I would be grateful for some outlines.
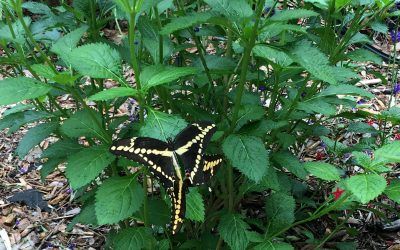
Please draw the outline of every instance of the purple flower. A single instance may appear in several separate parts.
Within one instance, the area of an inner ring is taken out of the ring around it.
[[[69,243],[67,247],[69,247],[67,248],[72,250],[75,249],[76,245],[75,243]]]
[[[68,194],[72,193],[72,189],[71,188],[67,188],[66,193]]]
[[[261,91],[265,91],[267,89],[266,86],[262,85],[261,85],[257,88]]]
[[[323,142],[321,142],[320,145],[322,148],[326,148],[327,145]]]
[[[194,32],[199,32],[200,30],[200,28],[198,27],[194,27],[193,31],[194,29]]]
[[[394,95],[398,95],[396,94],[400,93],[400,84],[398,83],[396,84],[395,85],[393,91]]]
[[[400,41],[400,32],[396,31],[397,30],[392,30],[391,32],[390,30],[390,34],[392,42],[395,43]]]
[[[129,103],[133,105],[134,104],[136,104],[136,100],[132,98],[129,98]]]
[[[20,219],[16,219],[15,224],[15,226],[18,226],[20,223]]]

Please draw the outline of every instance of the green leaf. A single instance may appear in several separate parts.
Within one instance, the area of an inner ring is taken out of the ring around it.
[[[367,61],[373,62],[377,64],[381,64],[382,62],[382,58],[376,54],[368,50],[360,48],[352,51],[347,54],[347,57],[354,61],[359,62],[369,62]]]
[[[293,197],[284,193],[275,193],[269,196],[266,200],[266,206],[265,208],[268,221],[267,230],[267,235],[272,236],[273,234],[278,232],[284,228],[292,224],[295,219],[294,215],[295,207],[295,201]]]
[[[260,35],[260,40],[267,40],[279,35],[280,34],[285,31],[290,31],[290,33],[294,33],[293,32],[305,34],[307,32],[306,28],[299,25],[290,24],[278,23],[272,23],[268,25],[266,25],[264,29],[263,27],[261,34]]]
[[[254,182],[259,182],[266,173],[269,166],[269,153],[265,148],[264,144],[260,138],[252,136],[240,135],[234,135],[234,134],[227,137],[224,141],[222,147],[224,153],[234,167],[238,169],[250,179],[256,181]]]
[[[340,142],[332,140],[330,138],[323,136],[321,136],[322,141],[325,143],[329,151],[340,154],[344,152],[348,149],[348,146]]]
[[[277,164],[283,168],[285,168],[295,175],[299,178],[305,180],[307,176],[307,173],[302,164],[297,157],[295,157],[292,153],[288,152],[275,152],[272,156],[272,158]]]
[[[186,197],[186,212],[185,217],[193,221],[197,221],[202,222],[204,221],[205,213],[204,203],[203,199],[201,195],[198,191],[198,188],[189,188],[189,192]]]
[[[374,95],[367,91],[361,88],[352,85],[344,84],[339,84],[341,85],[330,86],[325,89],[316,96],[320,96],[318,97],[337,95],[350,95],[361,96],[370,98],[374,98]]]
[[[56,169],[59,164],[63,163],[66,159],[62,158],[53,158],[49,159],[44,163],[40,169],[41,181],[44,182],[47,176]]]
[[[308,113],[313,114],[313,113],[326,115],[327,116],[332,116],[336,114],[336,105],[331,104],[327,102],[324,98],[315,98],[304,101],[298,103],[296,108],[299,110],[302,110]]]
[[[183,129],[187,126],[187,122],[178,116],[172,115],[150,109],[148,109],[148,115],[146,120],[144,126],[141,127],[140,132],[140,136],[150,137],[161,140],[165,141],[169,138],[173,138]]]
[[[170,214],[171,210],[168,206],[164,200],[152,198],[148,200],[148,214],[149,224],[155,225],[163,227],[170,222],[171,215]]]
[[[332,69],[333,68],[329,63],[328,57],[324,54],[317,48],[310,43],[312,42],[305,40],[296,43],[294,47],[291,51],[291,55],[293,60],[301,65],[315,77],[319,79],[327,82],[333,84],[337,84],[335,76]]]
[[[364,204],[379,196],[384,191],[387,184],[385,178],[377,174],[359,174],[351,177],[346,181],[346,185],[349,191],[351,191],[355,197],[356,197]]]
[[[372,160],[370,156],[364,153],[360,152],[352,152],[352,156],[355,157],[356,162],[361,165],[361,166],[365,168],[369,168],[371,166]]]
[[[136,97],[138,93],[137,90],[129,87],[117,87],[115,88],[107,89],[97,93],[89,97],[88,100],[93,101],[102,101],[116,98],[121,97],[132,96]]]
[[[10,134],[14,132],[19,129],[22,125],[30,123],[51,117],[53,116],[47,112],[41,111],[27,110],[29,111],[20,112],[9,115],[0,120],[0,130],[2,130],[5,128],[9,128],[8,134]]]
[[[306,9],[287,9],[275,13],[274,15],[269,18],[269,20],[274,21],[287,21],[295,19],[313,17],[313,16],[317,16],[320,15],[316,12]]]
[[[46,5],[41,3],[30,1],[28,2],[26,2],[22,3],[22,8],[26,9],[33,13],[34,14],[38,14],[51,15],[52,13],[50,8]]]
[[[0,40],[4,40],[3,39],[7,42],[13,42],[21,44],[24,44],[25,42],[26,33],[24,28],[22,24],[18,19],[17,21],[11,24],[12,29],[12,33],[8,25],[6,25],[0,28]],[[29,17],[23,17],[25,24],[29,27],[31,23],[31,18]]]
[[[307,162],[304,164],[304,168],[313,175],[323,180],[330,181],[340,180],[340,173],[338,169],[334,166],[328,163],[322,162]]]
[[[260,45],[256,45],[253,49],[253,53],[257,56],[277,64],[283,67],[289,66],[293,61],[286,53],[277,49],[272,48],[268,46]]]
[[[41,158],[62,158],[78,152],[82,150],[84,147],[76,142],[72,140],[66,139],[62,139],[50,145],[47,149],[42,152]]]
[[[88,28],[88,26],[83,26],[63,36],[62,38],[58,39],[56,43],[55,42],[51,48],[51,52],[58,54],[66,64],[70,64],[71,59],[72,55],[71,54],[72,50],[76,47],[81,38]]]
[[[35,106],[32,104],[25,104],[19,103],[14,106],[4,111],[2,115],[4,117],[16,113],[27,110],[30,110],[34,108]]]
[[[49,65],[41,64],[33,64],[35,65],[31,65],[31,67],[36,73],[37,74],[43,77],[48,79],[52,79],[56,74]]]
[[[94,202],[91,202],[83,206],[79,214],[74,217],[72,221],[68,224],[67,229],[68,231],[73,229],[73,226],[77,224],[78,223],[86,225],[91,225],[96,226],[98,225],[97,221],[96,216],[92,216],[95,214],[95,206]]]
[[[231,249],[236,250],[241,250],[246,248],[249,242],[248,236],[247,236],[249,227],[246,222],[244,222],[241,215],[235,214],[224,214],[221,218],[218,228],[221,238],[228,244]]]
[[[153,245],[155,244],[155,240],[150,228],[142,227],[131,227],[124,229],[119,232],[115,235],[111,235],[110,240],[113,247],[112,249],[119,250],[125,250],[154,249]]]
[[[98,189],[96,196],[95,208],[97,220],[100,225],[117,223],[119,221],[129,217],[135,212],[139,210],[142,205],[144,198],[144,192],[142,187],[137,181],[135,176],[127,176],[125,177],[112,177],[106,180]]]
[[[208,21],[213,15],[209,12],[200,12],[198,13],[190,13],[186,15],[181,17],[173,18],[169,23],[164,26],[160,32],[161,35],[167,35],[171,34],[176,31],[192,27],[194,25],[196,25],[204,23]]]
[[[59,124],[54,122],[55,123],[46,123],[40,124],[35,127],[31,128],[24,136],[19,143],[18,146],[16,150],[17,153],[21,159],[27,155],[31,149],[37,145],[46,138],[53,132],[57,129]]]
[[[0,105],[6,105],[10,104],[29,99],[37,98],[46,94],[53,88],[49,85],[44,84],[36,80],[31,78],[21,77],[17,77],[15,78],[8,78],[0,81]]]
[[[372,126],[364,122],[354,122],[350,123],[347,129],[348,132],[361,133],[367,133],[376,134],[378,131]]]
[[[216,11],[230,19],[234,21],[238,21],[241,19],[250,17],[253,15],[253,11],[247,1],[241,0],[203,0],[215,11]]]
[[[373,165],[391,163],[400,163],[400,141],[395,141],[391,143],[386,145],[385,145],[374,152],[374,159],[372,163]]]
[[[244,105],[240,107],[238,117],[235,128],[235,131],[237,131],[242,127],[249,122],[255,121],[261,119],[264,115],[264,110],[261,106],[249,105]]]
[[[118,51],[112,48],[108,45],[103,43],[94,43],[90,44],[87,44],[73,49],[70,54],[69,60],[72,66],[82,74],[95,78],[103,78],[120,79],[121,69],[121,59]]]
[[[67,163],[66,174],[72,188],[77,189],[89,183],[93,180],[115,159],[115,156],[111,154],[106,146],[95,146],[84,149],[79,152],[68,157]]]
[[[61,127],[61,131],[65,134],[70,137],[75,138],[82,136],[91,137],[96,137],[100,139],[106,143],[109,139],[108,135],[101,126],[101,118],[99,114],[91,110],[84,109],[77,112],[64,122]],[[92,112],[92,114],[89,113]]]
[[[394,179],[392,179],[389,185],[384,192],[390,199],[400,204],[400,180]]]
[[[177,67],[158,65],[152,65],[154,66],[149,66],[144,69],[140,77],[141,79],[142,86],[144,89],[146,91],[152,87],[171,82],[177,80],[182,77],[198,73],[198,69],[193,67]]]
[[[282,242],[278,242],[266,241],[262,243],[255,246],[253,250],[294,250],[294,247],[288,243]]]

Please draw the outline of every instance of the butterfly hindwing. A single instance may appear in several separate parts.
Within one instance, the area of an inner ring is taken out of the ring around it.
[[[180,179],[175,182],[173,187],[167,189],[169,196],[171,200],[171,222],[172,234],[176,234],[179,230],[182,225],[184,219],[186,206],[186,191],[187,187],[185,183],[182,179]]]
[[[198,181],[203,180],[203,173],[201,170],[203,162],[202,158],[205,150],[210,140],[216,129],[215,124],[208,122],[201,122],[197,123],[193,123],[187,127],[177,135],[174,141],[174,145],[175,153],[179,156],[182,161],[185,171],[193,184],[194,179],[197,179]]]
[[[204,182],[205,182],[209,181],[211,177],[215,174],[217,169],[222,165],[222,157],[219,155],[204,155],[203,158],[204,160],[202,172],[204,173]]]
[[[152,174],[163,183],[164,188],[168,188],[173,186],[174,179],[175,177],[172,159],[173,152],[170,146],[166,143],[162,141],[153,138],[145,137],[134,137],[130,139],[123,139],[115,142],[112,146],[110,150],[113,154],[120,155],[127,157],[127,158],[147,166]]]

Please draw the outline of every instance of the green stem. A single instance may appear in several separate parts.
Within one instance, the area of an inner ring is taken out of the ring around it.
[[[139,92],[138,99],[140,105],[139,114],[140,123],[144,124],[144,114],[145,100],[142,95],[141,92],[140,73],[139,66],[136,54],[136,47],[134,42],[135,40],[136,15],[135,7],[136,5],[136,1],[134,1],[134,6],[130,13],[129,26],[129,44],[131,60],[132,67],[134,71],[134,75],[136,84],[136,88]],[[147,227],[149,226],[148,215],[148,211],[147,188],[148,188],[147,184],[148,178],[145,172],[143,175],[143,183],[144,195],[145,195],[144,199],[144,203],[143,218],[145,226]]]
[[[230,129],[228,130],[228,134],[232,133],[236,125],[238,118],[239,110],[241,106],[241,101],[246,81],[249,61],[250,63],[251,52],[255,44],[256,39],[258,31],[258,26],[260,21],[260,17],[263,9],[263,5],[264,1],[260,0],[257,3],[257,17],[254,25],[248,42],[245,48],[242,62],[241,69],[239,84],[237,90],[231,123]]]

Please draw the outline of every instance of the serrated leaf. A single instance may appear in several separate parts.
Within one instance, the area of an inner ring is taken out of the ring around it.
[[[332,116],[336,114],[336,105],[331,104],[326,101],[325,99],[321,98],[313,98],[315,99],[311,99],[304,101],[298,103],[296,108],[299,110],[302,110],[308,113],[313,114],[313,113],[326,115],[327,116]]]
[[[275,13],[274,15],[269,18],[269,20],[274,21],[287,21],[295,19],[313,17],[311,16],[316,16],[320,15],[318,13],[311,10],[305,9],[287,9]]]
[[[95,214],[95,206],[94,202],[90,202],[90,203],[84,205],[81,210],[79,214],[75,216],[69,224],[68,223],[67,230],[69,231],[73,229],[73,226],[77,224],[78,223],[86,225],[91,225],[95,226],[98,225],[97,221],[96,216],[92,216]]]
[[[354,122],[350,123],[347,129],[348,132],[361,133],[367,133],[376,134],[378,131],[372,126],[364,122]]]
[[[60,56],[62,59],[66,64],[70,64],[70,60],[72,56],[71,54],[72,50],[76,47],[79,42],[81,38],[88,28],[88,26],[82,26],[82,27],[75,29],[77,30],[72,31],[56,41],[53,45],[50,50]]]
[[[188,14],[184,16],[171,19],[169,23],[164,26],[160,32],[161,35],[167,35],[171,34],[176,31],[187,28],[200,24],[207,22],[213,15],[211,13],[207,12],[202,12],[198,13],[188,13]]]
[[[392,179],[388,187],[387,186],[384,192],[390,199],[400,204],[400,180],[394,179],[393,181]]]
[[[372,163],[372,165],[386,164],[389,163],[400,163],[400,141],[395,141],[393,142],[385,145],[378,149],[374,152],[374,159]]]
[[[177,67],[158,65],[154,66],[149,66],[144,69],[141,75],[141,80],[142,86],[145,91],[152,87],[160,85],[174,81],[182,77],[198,73],[198,69],[193,67]]]
[[[377,64],[381,64],[382,62],[382,58],[376,54],[370,51],[365,49],[360,48],[347,53],[347,57],[354,61],[359,62],[365,62],[369,61],[373,62]]]
[[[350,177],[346,182],[347,189],[352,192],[355,197],[356,197],[364,204],[379,196],[384,191],[387,184],[385,178],[377,174],[360,174],[355,176]]]
[[[185,217],[188,219],[201,222],[204,221],[205,213],[204,203],[203,199],[201,195],[198,191],[198,188],[190,188],[188,193],[186,197],[186,212]]]
[[[246,222],[244,222],[241,215],[235,214],[224,214],[221,218],[218,228],[221,238],[229,245],[231,249],[236,250],[241,250],[246,248],[249,242],[248,236],[247,236],[249,227]]]
[[[119,232],[115,235],[111,235],[109,239],[108,239],[115,250],[142,249],[154,249],[153,245],[155,244],[155,240],[150,228],[142,227],[130,227],[125,229],[124,229]]]
[[[26,9],[33,13],[34,14],[38,14],[51,15],[52,13],[50,8],[46,5],[45,4],[31,1],[26,2],[22,3],[22,8]]]
[[[360,152],[352,152],[352,155],[355,159],[358,165],[359,164],[365,168],[369,168],[371,166],[372,160],[370,156],[364,153]]]
[[[285,31],[288,31],[300,33],[307,33],[307,32],[306,28],[299,25],[280,23],[272,23],[264,27],[260,35],[260,40],[267,40],[279,35],[280,34]]]
[[[234,135],[234,134],[227,137],[224,141],[222,147],[224,153],[234,167],[236,168],[244,174],[250,179],[256,181],[254,182],[259,182],[266,173],[269,166],[269,153],[265,148],[264,144],[260,138],[252,136],[240,135]]]
[[[59,164],[63,163],[66,159],[62,158],[52,158],[50,159],[49,159],[44,163],[40,169],[40,171],[41,181],[44,182],[47,176],[56,169]]]
[[[124,177],[112,177],[106,180],[98,189],[96,196],[95,208],[97,220],[100,225],[116,223],[130,216],[135,212],[139,210],[142,205],[144,198],[144,192],[142,187],[137,181],[135,177],[129,176]]]
[[[280,50],[275,49],[268,46],[262,45],[257,45],[253,48],[253,52],[256,56],[260,57],[277,64],[283,67],[289,66],[293,61],[286,53]]]
[[[340,173],[338,169],[334,166],[328,163],[322,162],[307,162],[304,164],[304,168],[313,175],[323,180],[330,181],[340,180]]]
[[[161,140],[165,141],[169,138],[173,138],[183,129],[187,126],[187,122],[178,116],[172,115],[150,109],[149,108],[147,118],[145,122],[145,125],[141,127],[140,132],[140,136],[150,137]]]
[[[317,95],[317,96],[321,97],[325,96],[338,95],[350,95],[366,97],[370,98],[374,98],[374,95],[367,91],[361,88],[357,87],[353,85],[345,84],[341,84],[339,85],[329,86]]]
[[[110,153],[107,146],[94,146],[92,147],[83,149],[79,152],[68,157],[67,162],[66,175],[69,181],[72,188],[77,189],[89,183],[93,180],[115,159],[114,155]]]
[[[19,143],[17,148],[16,151],[18,155],[21,159],[27,155],[31,149],[37,145],[46,138],[53,132],[58,128],[59,124],[54,122],[55,123],[46,123],[40,124],[30,129],[29,130],[24,136]]]
[[[237,131],[242,127],[249,122],[255,121],[261,119],[264,115],[264,110],[261,106],[249,105],[244,105],[240,107],[238,117],[236,124],[235,131]]]
[[[61,158],[78,152],[84,148],[83,146],[72,140],[67,139],[63,139],[56,142],[50,145],[47,149],[42,152],[41,158]]]
[[[294,215],[295,207],[295,201],[293,197],[287,194],[278,192],[280,193],[275,193],[269,196],[266,200],[266,205],[265,209],[268,220],[267,231],[267,236],[271,236],[275,233],[292,224],[295,219]]]
[[[21,44],[25,44],[25,39],[26,33],[24,28],[22,24],[18,19],[17,21],[11,24],[12,29],[12,33],[8,25],[6,25],[0,28],[0,40],[4,40],[8,42],[13,42]],[[30,17],[23,17],[25,24],[29,27],[32,21]]]
[[[299,178],[305,180],[307,176],[307,173],[303,166],[297,157],[295,157],[292,153],[288,152],[275,152],[272,156],[272,158],[277,164],[283,168],[285,168],[295,175]]]
[[[170,214],[171,210],[168,206],[164,200],[158,199],[153,198],[148,200],[148,214],[149,224],[155,225],[163,227],[170,222],[171,215]]]
[[[291,51],[291,56],[294,61],[298,63],[313,75],[314,77],[332,84],[337,84],[335,76],[332,69],[333,68],[329,63],[328,57],[324,54],[317,48],[311,44],[312,43],[306,40],[301,40],[303,41],[297,42]]]
[[[56,74],[49,65],[41,64],[33,64],[35,65],[31,65],[31,67],[36,73],[37,74],[45,78],[49,79],[53,78]]]
[[[255,246],[253,250],[293,250],[294,248],[293,246],[288,243],[282,242],[278,242],[266,241],[262,243]]]
[[[212,10],[216,11],[230,19],[234,21],[239,21],[240,19],[247,18],[253,15],[253,11],[250,6],[246,1],[240,0],[204,0],[210,7],[211,5]]]
[[[78,111],[69,118],[62,124],[61,129],[62,132],[70,137],[75,138],[82,136],[92,137],[96,137],[100,139],[106,143],[109,139],[108,135],[101,126],[101,118],[99,114],[91,110],[83,110]],[[92,114],[88,113],[92,111]]]
[[[103,78],[120,79],[121,69],[121,59],[118,51],[112,48],[108,45],[103,43],[91,43],[93,44],[88,44],[75,48],[70,52],[69,61],[73,67],[77,70],[82,74],[95,78]]]
[[[42,111],[28,110],[29,111],[25,111],[12,114],[7,116],[0,120],[0,130],[2,130],[5,128],[9,128],[8,134],[10,134],[14,132],[19,129],[22,125],[27,124],[33,122],[51,117],[52,117],[52,115],[46,112]]]
[[[340,142],[332,140],[330,138],[323,136],[321,136],[322,141],[325,143],[329,151],[337,153],[342,153],[348,149],[348,146]]]
[[[2,113],[2,116],[3,118],[9,115],[20,112],[24,111],[29,109],[29,110],[34,108],[35,106],[32,104],[27,104],[19,103],[14,106],[6,110]]]
[[[116,98],[120,97],[133,96],[133,97],[137,96],[138,92],[137,90],[129,87],[117,87],[115,88],[107,89],[97,93],[89,97],[88,100],[93,101],[102,101]]]
[[[34,79],[25,77],[17,77],[15,78],[8,78],[0,81],[0,105],[5,105],[10,104],[29,99],[37,98],[46,94],[53,88],[49,85],[44,84]]]

